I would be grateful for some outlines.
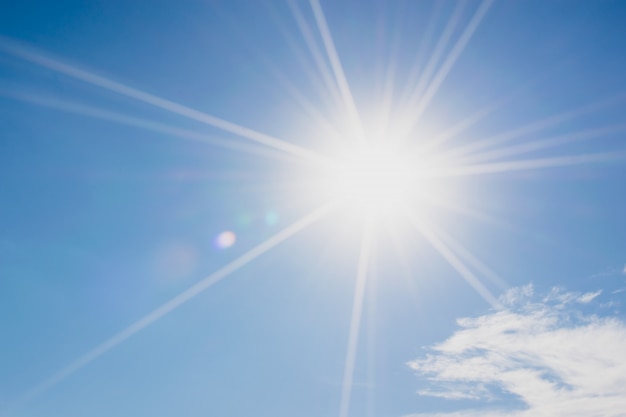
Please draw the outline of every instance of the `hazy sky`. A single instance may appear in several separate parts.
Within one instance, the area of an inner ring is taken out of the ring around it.
[[[19,1],[4,1],[0,10],[0,417],[141,416],[406,416],[620,416],[626,408],[626,92],[626,3],[618,0],[316,1]]]

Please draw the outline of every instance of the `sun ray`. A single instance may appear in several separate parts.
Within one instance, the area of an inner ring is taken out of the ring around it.
[[[438,17],[441,14],[443,2],[441,1],[435,1],[427,23],[422,35],[420,36],[421,40],[417,49],[417,53],[413,64],[410,68],[406,79],[404,91],[402,98],[401,103],[408,103],[410,98],[414,93],[417,90],[416,83],[419,83],[420,71],[423,66],[422,61],[428,49],[427,45],[429,45],[434,34]]]
[[[494,112],[512,101],[521,94],[527,91],[530,86],[535,85],[544,80],[557,73],[559,68],[550,68],[541,74],[516,87],[512,92],[497,99],[492,103],[486,106],[446,129],[430,138],[424,138],[426,143],[420,143],[414,146],[411,151],[414,152],[417,157],[438,147],[450,140],[460,136],[473,126],[483,120]]]
[[[372,232],[370,224],[366,224],[363,231],[360,253],[358,262],[356,282],[351,317],[348,344],[343,378],[341,399],[339,417],[347,417],[349,411],[357,349],[362,315],[364,297],[368,274],[368,268],[370,259]]]
[[[399,276],[403,281],[408,291],[415,301],[419,303],[419,293],[414,274],[412,273],[410,260],[413,257],[407,253],[408,245],[402,242],[400,235],[394,230],[390,235],[390,240],[396,262],[393,264],[398,266],[400,270]]]
[[[560,167],[583,164],[616,161],[626,159],[626,152],[611,152],[588,154],[521,160],[499,162],[461,166],[448,169],[444,172],[438,174],[443,177],[466,176],[492,174],[510,172],[542,169]]]
[[[441,199],[430,198],[427,202],[434,206],[442,208],[446,210],[455,212],[465,216],[491,225],[522,234],[527,234],[527,230],[519,228],[512,224],[494,216],[485,213],[474,208],[469,207],[467,204],[457,204]]]
[[[433,224],[428,225],[437,235],[442,242],[446,245],[468,264],[481,274],[489,279],[494,284],[498,286],[503,291],[510,287],[508,283],[466,248],[448,234],[438,227]]]
[[[32,104],[74,114],[95,118],[159,133],[183,139],[202,143],[223,148],[281,160],[293,161],[294,156],[274,149],[254,144],[235,142],[186,129],[179,128],[169,125],[123,114],[75,102],[48,97],[22,93],[12,93],[0,92],[0,95]]]
[[[530,239],[542,245],[548,245],[552,247],[559,247],[560,243],[537,231],[527,228],[520,227],[512,223],[497,217],[491,214],[487,214],[479,210],[470,207],[466,204],[456,204],[440,199],[429,199],[428,203],[446,210],[458,213],[462,215],[485,223],[513,233],[519,236]]]
[[[389,130],[390,119],[392,112],[395,80],[394,75],[394,67],[395,61],[392,61],[385,77],[385,86],[384,84],[380,108],[378,132],[377,135],[379,137],[383,136],[384,132]]]
[[[142,102],[203,123],[275,149],[286,152],[312,162],[327,162],[327,158],[313,151],[239,125],[154,95],[109,79],[44,56],[40,53],[34,52],[4,37],[0,37],[0,49],[20,58],[65,75]]]
[[[456,147],[445,153],[445,156],[465,156],[482,149],[488,148],[534,133],[556,126],[561,123],[605,107],[624,99],[624,95],[620,95],[608,99],[551,116],[505,132],[489,137],[472,141],[465,145]]]
[[[431,226],[417,217],[413,215],[407,210],[405,214],[411,224],[437,251],[461,276],[480,296],[492,306],[498,305],[496,298],[484,285],[443,240],[439,236]]]
[[[288,4],[295,20],[309,50],[319,71],[327,90],[336,103],[342,103],[341,94],[328,66],[316,42],[311,29],[302,14],[302,12],[296,1],[292,0],[288,2]]]
[[[396,69],[398,62],[398,50],[400,46],[400,40],[401,38],[400,29],[397,25],[392,37],[389,55],[389,59],[378,59],[379,67],[377,72],[381,74],[382,81],[382,92],[378,91],[381,96],[377,117],[377,127],[376,137],[382,137],[389,129],[394,103],[394,99],[396,78]],[[378,23],[383,26],[382,20]],[[378,38],[382,38],[381,34]]]
[[[297,87],[292,84],[289,80],[276,66],[269,62],[265,61],[273,76],[280,84],[302,108],[315,123],[320,127],[320,131],[326,136],[334,138],[344,138],[341,134],[331,123],[327,117],[323,115],[319,108],[314,105]]]
[[[457,27],[465,6],[465,2],[458,2],[434,48],[432,53],[418,80],[417,84],[410,95],[406,103],[406,107],[411,109],[418,105],[421,96],[433,74],[453,34]]]
[[[375,417],[376,395],[375,397],[376,371],[377,345],[377,330],[376,326],[377,310],[377,305],[378,265],[378,257],[375,251],[371,257],[367,289],[367,380],[367,384],[369,391],[367,398],[366,411],[366,417]]]
[[[617,133],[621,133],[626,131],[626,124],[617,125],[591,129],[575,132],[523,143],[516,145],[476,154],[469,156],[465,162],[474,163],[500,159],[507,156],[515,156],[540,150],[555,147],[577,141],[592,140],[604,136]]]
[[[311,100],[306,97],[299,88],[294,85],[285,74],[281,67],[277,65],[257,48],[254,43],[255,39],[251,39],[242,26],[241,22],[232,19],[230,25],[239,28],[242,39],[246,39],[250,48],[254,54],[256,59],[265,66],[270,74],[280,85],[301,107],[305,112],[313,120],[323,129],[324,134],[334,138],[342,136],[330,122],[327,117],[322,114],[319,107],[314,105]],[[327,67],[320,68],[320,73],[327,73],[326,86],[323,80],[319,78],[312,68],[307,58],[305,53],[295,40],[294,37],[285,26],[283,21],[275,10],[271,3],[267,3],[266,7],[273,18],[272,21],[287,43],[296,59],[307,73],[318,91],[324,91],[324,88],[333,89],[329,94],[333,95],[337,102],[339,102],[339,96],[335,86],[332,85],[332,78]],[[292,9],[292,13],[299,13],[299,9],[294,12]],[[297,7],[297,5],[288,4],[292,7]],[[316,54],[321,56],[318,49]],[[301,23],[306,25],[305,20]],[[331,84],[327,85],[330,79]]]
[[[338,54],[325,17],[321,6],[318,0],[310,0],[310,4],[314,14],[318,29],[322,37],[326,52],[338,86],[352,126],[356,135],[357,140],[362,141],[365,139],[361,122],[355,102],[347,80]]]
[[[338,202],[332,202],[312,212],[245,253],[208,276],[170,300],[158,307],[118,333],[74,361],[24,394],[16,403],[10,407],[12,409],[44,393],[109,351],[147,327],[222,280],[258,257],[315,222],[327,214],[337,206]]]
[[[427,152],[453,138],[458,136],[493,112],[499,102],[492,105],[487,106],[440,133],[435,136],[431,139],[429,139],[423,144],[416,145],[411,151],[419,158],[423,153]]]
[[[426,89],[423,94],[420,94],[420,100],[412,112],[412,117],[408,129],[409,132],[418,122],[421,116],[436,94],[439,88],[463,51],[484,17],[495,0],[483,0],[471,19],[467,26],[455,44],[443,63]]]
[[[392,120],[394,102],[395,78],[395,72],[397,61],[394,54],[391,55],[395,57],[389,60],[389,65],[385,68],[384,73],[382,91],[382,96],[380,99],[380,103],[376,117],[376,132],[375,137],[380,138],[385,137],[386,132],[390,131],[390,124]]]

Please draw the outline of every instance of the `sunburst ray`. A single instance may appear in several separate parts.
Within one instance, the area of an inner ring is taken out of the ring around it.
[[[466,27],[454,45],[439,69],[430,82],[423,93],[420,96],[419,101],[412,111],[412,116],[407,131],[411,131],[414,126],[418,123],[422,115],[438,91],[441,85],[467,45],[493,3],[495,0],[483,0],[474,14]]]
[[[433,228],[426,222],[411,214],[409,210],[405,210],[405,215],[411,224],[437,251],[461,276],[480,296],[492,306],[496,306],[498,303],[496,298],[454,252],[441,238]]]
[[[252,143],[243,143],[196,132],[191,130],[176,127],[166,124],[136,117],[80,103],[50,97],[14,92],[0,92],[0,95],[32,104],[56,110],[89,117],[146,130],[186,140],[202,143],[209,145],[284,161],[294,162],[294,156],[277,150]]]
[[[450,250],[454,252],[468,264],[502,290],[509,288],[509,284],[482,261],[475,256],[472,252],[461,244],[441,228],[431,223],[429,226],[443,243],[448,246]]]
[[[417,48],[417,52],[406,79],[404,91],[399,102],[405,104],[410,102],[410,98],[414,96],[417,90],[417,86],[423,73],[425,66],[422,61],[426,55],[435,32],[437,21],[442,11],[443,1],[436,1],[430,13],[426,26],[421,34],[421,39],[418,47]]]
[[[608,135],[626,132],[626,124],[617,125],[604,127],[584,130],[522,143],[520,144],[471,155],[466,158],[463,162],[475,164],[479,162],[486,162],[500,159],[509,156],[517,156],[522,154],[564,145],[569,143],[596,139]]]
[[[548,117],[511,130],[488,137],[471,141],[464,145],[458,146],[444,153],[446,157],[454,157],[458,156],[463,157],[471,154],[477,151],[488,148],[535,133],[554,127],[564,122],[606,107],[624,99],[625,95],[620,95],[588,105],[583,106],[554,115]]]
[[[258,245],[203,279],[191,287],[147,314],[107,340],[72,362],[68,365],[27,392],[14,404],[10,408],[10,410],[44,393],[131,337],[168,314],[228,276],[246,265],[253,260],[320,219],[331,211],[337,206],[338,202],[331,202],[307,215]]]
[[[304,17],[298,3],[294,0],[290,0],[288,3],[293,17],[297,24],[301,34],[319,72],[326,90],[335,104],[342,102],[341,94],[338,89],[338,86],[325,59],[323,54],[316,41],[311,28]]]
[[[465,2],[457,2],[456,6],[448,20],[434,48],[432,53],[419,77],[417,84],[413,89],[406,102],[405,106],[410,109],[414,108],[418,105],[423,93],[432,77],[436,69],[437,65],[440,61],[451,38],[457,28],[464,9],[466,4]]]
[[[554,157],[498,162],[454,167],[440,173],[440,176],[446,177],[482,175],[521,171],[535,170],[584,164],[626,160],[626,152],[621,152],[610,152]]]
[[[368,274],[368,268],[370,260],[372,232],[370,224],[366,224],[363,233],[357,271],[356,282],[350,324],[348,343],[342,384],[342,388],[339,417],[347,417],[349,411],[352,389],[355,365],[360,329],[365,291]]]
[[[342,98],[352,127],[356,135],[356,139],[362,142],[365,138],[364,137],[363,129],[358,111],[338,54],[325,17],[322,7],[318,0],[310,0],[310,4],[313,12],[318,29],[322,37],[323,43]]]
[[[75,67],[57,60],[44,56],[4,37],[0,37],[0,49],[20,58],[65,75],[142,102],[150,105],[190,119],[195,120],[266,146],[300,157],[307,161],[327,163],[327,158],[313,151],[276,138],[271,136],[217,117],[205,113],[126,85]]]

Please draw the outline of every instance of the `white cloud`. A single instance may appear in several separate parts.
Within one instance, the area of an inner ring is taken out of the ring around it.
[[[419,394],[451,399],[471,399],[486,400],[489,407],[444,414],[425,414],[421,416],[470,417],[476,416],[501,417],[566,417],[593,416],[614,417],[626,415],[626,324],[618,319],[582,314],[576,306],[591,303],[601,292],[581,294],[555,289],[540,302],[533,302],[533,287],[527,286],[511,290],[500,298],[501,306],[498,310],[483,316],[457,320],[461,328],[444,342],[433,347],[426,357],[410,362],[409,366],[429,381],[432,387],[420,391]],[[519,405],[499,406],[502,394],[516,397]]]
[[[598,290],[598,291],[586,293],[578,297],[577,300],[579,302],[585,304],[589,303],[602,293],[602,290]]]

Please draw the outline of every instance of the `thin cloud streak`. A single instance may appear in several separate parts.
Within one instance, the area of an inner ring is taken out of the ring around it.
[[[330,203],[315,211],[289,226],[197,283],[191,287],[157,308],[79,358],[58,372],[37,385],[25,394],[4,412],[8,413],[21,405],[46,392],[84,367],[120,344],[206,290],[261,255],[318,220],[336,207],[337,203]]]
[[[478,416],[505,417],[535,417],[544,416],[567,417],[599,416],[614,417],[622,416],[626,406],[626,357],[623,353],[626,348],[626,326],[623,321],[613,318],[581,313],[580,308],[591,303],[601,295],[601,290],[584,294],[567,292],[556,288],[540,301],[535,301],[534,288],[529,285],[508,290],[500,299],[501,307],[486,315],[458,320],[460,329],[442,343],[435,345],[425,357],[411,362],[409,366],[419,374],[426,377],[430,387],[419,391],[421,395],[450,399],[471,398],[487,402],[484,409],[471,409],[448,413],[417,414],[412,417],[467,417]],[[502,394],[515,396],[520,404],[516,407],[504,409],[496,404]]]

